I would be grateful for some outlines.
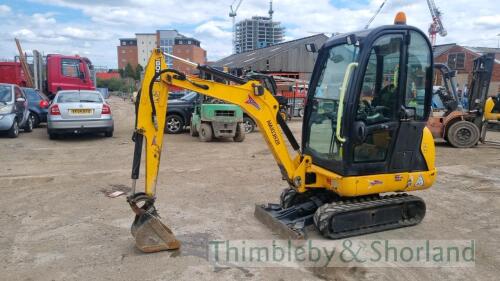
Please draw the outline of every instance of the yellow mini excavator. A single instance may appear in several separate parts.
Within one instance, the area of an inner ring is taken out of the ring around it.
[[[430,188],[436,178],[434,141],[430,132],[425,126],[431,109],[433,64],[432,48],[428,39],[420,29],[406,25],[405,13],[397,13],[395,24],[334,36],[320,48],[310,83],[303,122],[301,146],[296,140],[279,113],[279,105],[274,94],[272,78],[264,75],[254,75],[242,78],[202,65],[196,65],[198,70],[227,83],[191,77],[166,66],[163,53],[159,50],[153,51],[146,68],[141,93],[136,105],[136,127],[134,135],[135,147],[132,173],[133,189],[127,200],[136,215],[131,228],[137,247],[146,253],[179,248],[180,243],[169,228],[161,222],[154,205],[162,145],[169,86],[175,86],[238,105],[256,122],[288,186],[281,194],[279,204],[256,205],[255,217],[288,239],[306,239],[306,227],[314,225],[323,236],[333,239],[359,235],[415,225],[423,220],[426,209],[423,199],[406,193]],[[145,191],[136,193],[135,183],[138,178],[143,144],[145,142]],[[414,86],[426,97],[417,99],[413,90]],[[295,152],[291,154],[285,141],[285,137]]]

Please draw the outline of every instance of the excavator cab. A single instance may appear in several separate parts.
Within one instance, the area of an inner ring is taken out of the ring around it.
[[[404,25],[392,25],[334,37],[321,48],[309,89],[303,127],[302,145],[304,154],[310,155],[314,164],[343,176],[356,176],[428,169],[420,149],[423,131],[431,107],[432,87],[432,49],[426,37],[420,30]]]

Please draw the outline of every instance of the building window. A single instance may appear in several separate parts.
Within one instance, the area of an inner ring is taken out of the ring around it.
[[[464,69],[465,67],[465,53],[456,53],[452,54],[449,54],[448,57],[448,63],[447,61],[448,66],[452,69]]]

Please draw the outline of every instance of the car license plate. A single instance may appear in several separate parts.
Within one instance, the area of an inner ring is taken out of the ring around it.
[[[74,115],[85,115],[92,114],[92,109],[70,109],[70,113]]]

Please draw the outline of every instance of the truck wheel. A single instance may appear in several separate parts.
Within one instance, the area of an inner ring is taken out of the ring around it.
[[[9,130],[8,131],[8,136],[11,138],[17,138],[19,134],[19,125],[17,121],[18,120],[14,120],[13,124]]]
[[[34,121],[32,116],[34,116],[30,114],[27,119],[24,128],[23,127],[24,132],[31,132],[33,131],[34,123],[33,123]]]
[[[172,115],[168,115],[166,119],[165,130],[166,133],[173,134],[177,134],[181,133],[184,127],[184,123],[183,118],[177,115],[173,114]]]
[[[460,148],[468,148],[472,147],[478,143],[480,136],[480,132],[478,127],[474,123],[467,121],[458,121],[450,126],[447,132],[447,139],[450,144],[455,147]]]
[[[252,133],[255,129],[255,123],[250,117],[244,116],[243,118],[243,122],[246,134]]]
[[[235,136],[233,138],[234,142],[243,142],[245,138],[245,127],[244,123],[238,123],[237,125],[236,132]]]
[[[190,135],[193,137],[198,137],[199,135],[199,134],[194,125],[192,123],[190,126]]]
[[[208,142],[212,141],[213,137],[213,132],[211,127],[210,124],[204,123],[203,123],[200,125],[199,134],[200,141],[204,142]]]

